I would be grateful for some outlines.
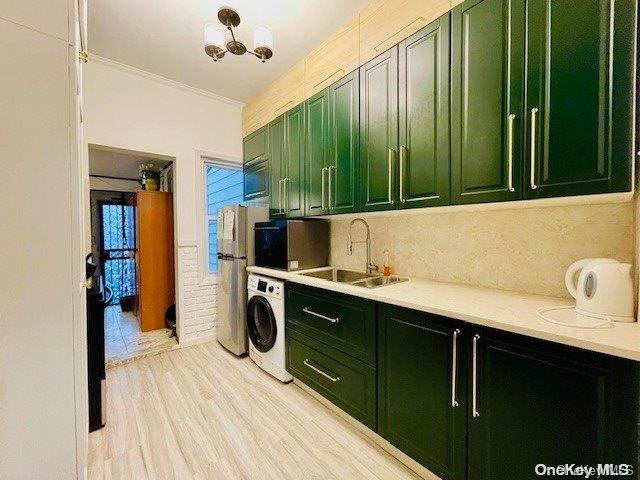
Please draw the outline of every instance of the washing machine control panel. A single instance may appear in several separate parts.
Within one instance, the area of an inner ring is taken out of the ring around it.
[[[248,287],[250,290],[257,291],[276,298],[282,298],[284,294],[284,286],[283,282],[278,281],[270,279],[265,277],[261,277],[250,275],[248,279]]]

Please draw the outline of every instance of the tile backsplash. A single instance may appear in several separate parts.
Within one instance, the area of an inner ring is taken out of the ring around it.
[[[564,273],[568,266],[577,259],[592,257],[610,257],[626,262],[634,262],[634,209],[633,202],[607,204],[553,206],[469,211],[455,210],[419,213],[411,212],[396,212],[392,215],[365,217],[371,228],[373,262],[382,267],[384,248],[389,250],[392,273],[401,275],[482,286],[514,291],[563,297],[569,296],[564,285]],[[347,238],[351,217],[331,218],[331,265],[363,271],[365,263],[365,244],[355,244],[352,257],[348,255]],[[363,225],[354,225],[353,235],[355,240],[363,239],[365,234]]]

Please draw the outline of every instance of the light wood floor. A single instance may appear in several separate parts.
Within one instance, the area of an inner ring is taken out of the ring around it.
[[[294,384],[282,384],[259,369],[247,358],[237,359],[214,342],[170,351],[107,370],[107,426],[89,435],[89,479],[139,480],[206,479],[224,480],[243,479],[394,479],[414,479],[418,477],[386,452],[371,443],[354,428]]]

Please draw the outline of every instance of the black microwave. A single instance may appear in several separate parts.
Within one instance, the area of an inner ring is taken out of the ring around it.
[[[328,265],[329,255],[329,223],[323,220],[275,220],[267,222],[259,222],[254,225],[255,239],[255,265],[261,267],[292,271],[321,267]]]

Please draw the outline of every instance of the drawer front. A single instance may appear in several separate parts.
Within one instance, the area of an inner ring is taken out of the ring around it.
[[[287,368],[288,372],[322,395],[334,404],[365,425],[374,430],[376,426],[376,373],[375,369],[336,350],[295,331],[289,330],[287,342]]]
[[[367,300],[318,289],[303,287],[297,285],[287,288],[286,307],[287,326],[297,330],[317,340],[321,341],[374,366],[376,358],[376,308],[374,302]]]

